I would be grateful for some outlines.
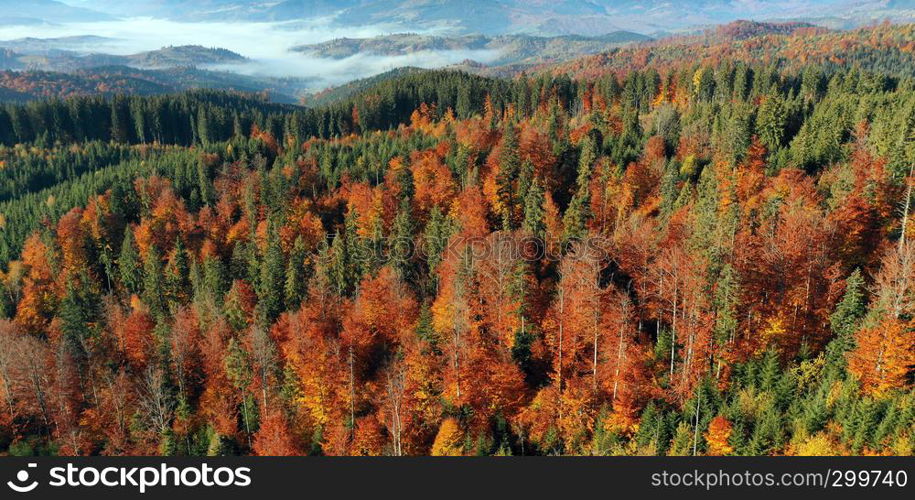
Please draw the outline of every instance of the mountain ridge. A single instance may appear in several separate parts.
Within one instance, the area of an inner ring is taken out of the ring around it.
[[[485,35],[435,36],[412,33],[401,33],[368,38],[339,38],[320,43],[295,46],[291,50],[318,57],[341,59],[360,54],[387,56],[399,56],[426,50],[488,50],[499,52],[489,63],[495,65],[522,63],[539,63],[551,60],[566,59],[590,53],[595,53],[616,46],[653,40],[648,36],[626,31],[615,31],[596,37],[588,37],[577,35],[568,35],[552,37],[543,37],[528,35],[507,35],[489,36]]]
[[[579,34],[592,36],[618,30],[628,30],[653,35],[666,31],[675,31],[724,23],[743,18],[762,20],[794,20],[817,23],[818,19],[833,26],[855,27],[885,18],[902,22],[915,20],[915,4],[909,1],[843,0],[759,0],[752,2],[738,2],[727,0],[698,0],[688,4],[661,0],[459,0],[285,0],[273,2],[234,0],[141,0],[127,4],[115,0],[69,1],[74,4],[89,6],[117,16],[141,15],[187,21],[244,21],[275,22],[325,17],[337,26],[391,25],[401,30],[437,30],[457,34],[480,33],[488,35],[527,33],[545,36],[554,35]]]

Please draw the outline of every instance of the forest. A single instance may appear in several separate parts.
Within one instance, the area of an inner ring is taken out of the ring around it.
[[[0,453],[16,455],[909,455],[915,451],[915,206],[915,78],[911,26],[881,26],[840,34],[808,28],[775,34],[741,33],[730,51],[708,39],[621,50],[501,80],[449,70],[406,72],[319,108],[274,104],[257,95],[201,90],[154,96],[87,96],[0,104]],[[847,58],[836,60],[833,48],[845,46]]]

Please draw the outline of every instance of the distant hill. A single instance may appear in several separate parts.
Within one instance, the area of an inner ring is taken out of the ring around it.
[[[911,0],[762,0],[745,1],[725,0],[696,0],[675,2],[668,0],[272,0],[131,0],[85,0],[82,5],[117,15],[165,17],[183,21],[300,21],[318,16],[330,18],[338,26],[390,26],[392,31],[443,29],[451,34],[481,33],[486,35],[525,34],[548,36],[573,34],[593,36],[619,30],[637,31],[648,34],[657,34],[725,23],[738,19],[748,19],[775,21],[793,20],[844,28],[861,26],[887,19],[897,22],[915,22],[915,6]]]
[[[0,98],[7,100],[24,100],[49,97],[63,98],[81,95],[102,95],[119,94],[150,95],[171,92],[176,88],[148,80],[127,75],[117,75],[105,72],[75,74],[40,71],[1,71],[0,76]]]
[[[403,67],[382,73],[371,77],[355,80],[339,86],[330,88],[323,91],[305,96],[303,100],[305,105],[311,107],[318,107],[341,101],[370,89],[383,82],[415,73],[428,71],[420,68],[410,67]]]
[[[748,63],[772,63],[782,67],[797,69],[806,64],[845,67],[852,65],[866,70],[880,72],[887,75],[915,77],[915,24],[897,25],[884,24],[847,31],[834,31],[802,24],[756,23],[737,22],[696,35],[672,37],[631,47],[624,47],[562,63],[545,65],[540,68],[556,74],[567,74],[580,78],[592,78],[611,73],[623,73],[650,67],[662,71],[700,64],[714,65],[723,60],[740,61]]]
[[[115,94],[152,95],[192,89],[220,89],[262,94],[274,102],[291,104],[299,102],[299,95],[310,85],[310,81],[305,79],[255,77],[226,72],[203,70],[189,67],[149,70],[120,66],[105,66],[65,73],[45,71],[0,71],[0,100],[24,100],[49,97],[61,98],[84,95],[108,95]]]
[[[188,21],[217,20],[246,21],[285,21],[326,15],[365,3],[360,0],[276,0],[272,1],[254,0],[136,0],[129,2],[118,0],[91,0],[91,7],[118,15],[162,17]]]
[[[767,22],[760,22],[745,20],[738,20],[733,22],[715,27],[706,31],[707,35],[713,36],[730,40],[740,40],[765,35],[789,35],[801,29],[824,30],[811,23],[803,22],[785,22],[781,23]]]
[[[21,55],[11,50],[7,49],[0,49],[0,68],[7,69],[20,69],[23,67],[23,63],[20,60]]]
[[[131,66],[150,68],[158,68],[215,64],[238,63],[244,62],[248,59],[230,50],[219,48],[208,48],[197,45],[187,45],[183,46],[171,46],[156,50],[135,54],[127,57]]]
[[[80,35],[78,36],[73,36],[46,38],[26,37],[17,39],[0,41],[0,47],[9,49],[26,54],[42,53],[53,50],[73,50],[98,51],[101,44],[117,41],[117,39],[92,35]]]
[[[248,59],[234,52],[220,48],[208,48],[197,45],[175,46],[125,56],[99,53],[86,54],[70,50],[62,50],[58,47],[67,45],[65,39],[21,39],[0,43],[0,47],[7,47],[0,54],[0,69],[30,69],[48,71],[72,71],[102,66],[119,65],[148,69],[160,69],[176,67],[190,67],[214,64],[245,63]],[[76,49],[86,42],[80,37],[73,37],[81,39],[73,42]]]
[[[5,24],[33,24],[45,22],[59,23],[64,22],[90,22],[111,20],[113,16],[85,8],[71,6],[64,3],[52,0],[0,0],[0,20]]]
[[[293,50],[314,56],[341,59],[359,54],[387,56],[399,56],[424,51],[493,51],[492,57],[487,63],[491,65],[522,64],[533,64],[570,59],[577,56],[599,52],[615,46],[652,40],[647,36],[631,32],[617,31],[596,37],[588,37],[573,35],[550,37],[541,37],[525,35],[503,35],[490,37],[485,35],[445,36],[434,36],[406,33],[368,38],[340,38],[321,43],[295,47]]]

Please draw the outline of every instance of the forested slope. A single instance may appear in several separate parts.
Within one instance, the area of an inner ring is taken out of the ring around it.
[[[271,104],[249,96],[208,92],[154,97],[83,98],[5,106],[0,114],[0,193],[3,320],[0,324],[0,443],[10,454],[711,454],[913,454],[915,416],[915,245],[908,199],[915,154],[915,82],[903,72],[833,64],[750,63],[738,57],[574,78],[547,73],[500,81],[454,72],[412,72],[325,107],[309,109]]]
[[[849,31],[832,31],[796,23],[758,23],[746,21],[738,21],[727,25],[717,27],[698,35],[673,37],[655,42],[611,50],[605,53],[555,65],[555,72],[588,79],[609,73],[624,74],[629,71],[650,68],[665,72],[669,69],[695,64],[714,65],[729,61],[751,64],[772,64],[800,71],[806,66],[815,65],[837,68],[857,67],[891,76],[913,76],[915,72],[915,43],[915,24],[893,25],[888,23]]]

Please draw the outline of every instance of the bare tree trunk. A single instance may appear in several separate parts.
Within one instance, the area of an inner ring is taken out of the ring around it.
[[[161,369],[149,367],[143,378],[143,385],[139,403],[152,426],[153,426],[161,436],[169,429],[174,409],[174,402],[163,387],[164,375]]]
[[[3,336],[6,338],[0,339],[0,378],[2,378],[4,392],[9,414],[11,421],[14,417],[13,396],[12,390],[9,383],[10,379],[10,363],[13,358],[12,345],[13,340],[11,336]]]
[[[675,371],[676,334],[677,326],[677,317],[678,295],[678,284],[675,284],[674,289],[672,312],[671,335],[670,371],[670,377],[673,378]]]
[[[620,369],[623,355],[624,345],[624,338],[625,318],[619,327],[618,341],[617,358],[614,377],[614,381],[612,401],[616,401],[619,379]]]
[[[899,245],[899,249],[901,252],[906,240],[906,232],[910,207],[910,203],[912,190],[912,184],[911,179],[913,175],[913,170],[915,170],[915,164],[911,164],[908,176],[906,180],[907,186],[904,208]]]
[[[592,390],[596,392],[597,390],[598,368],[598,351],[599,349],[598,344],[599,336],[598,313],[595,311],[594,317],[593,332],[594,330],[593,343],[593,351],[592,370],[593,374],[592,379]]]
[[[354,350],[352,345],[349,345],[349,363],[349,384],[350,406],[350,424],[351,428],[350,432],[353,433],[355,428],[355,400],[354,377]]]
[[[560,301],[558,355],[558,366],[557,375],[558,379],[559,407],[558,414],[559,424],[561,425],[563,414],[562,396],[563,386],[563,378],[562,374],[563,364],[563,345],[564,323],[564,292],[560,283],[559,295]]]
[[[696,457],[698,436],[699,412],[699,409],[701,397],[701,390],[697,390],[696,394],[697,398],[695,414],[695,419],[694,430],[692,455]]]
[[[406,376],[402,365],[392,363],[387,371],[386,385],[388,401],[390,408],[391,423],[390,428],[392,439],[392,451],[394,456],[403,456],[402,441],[402,419],[401,414]]]

